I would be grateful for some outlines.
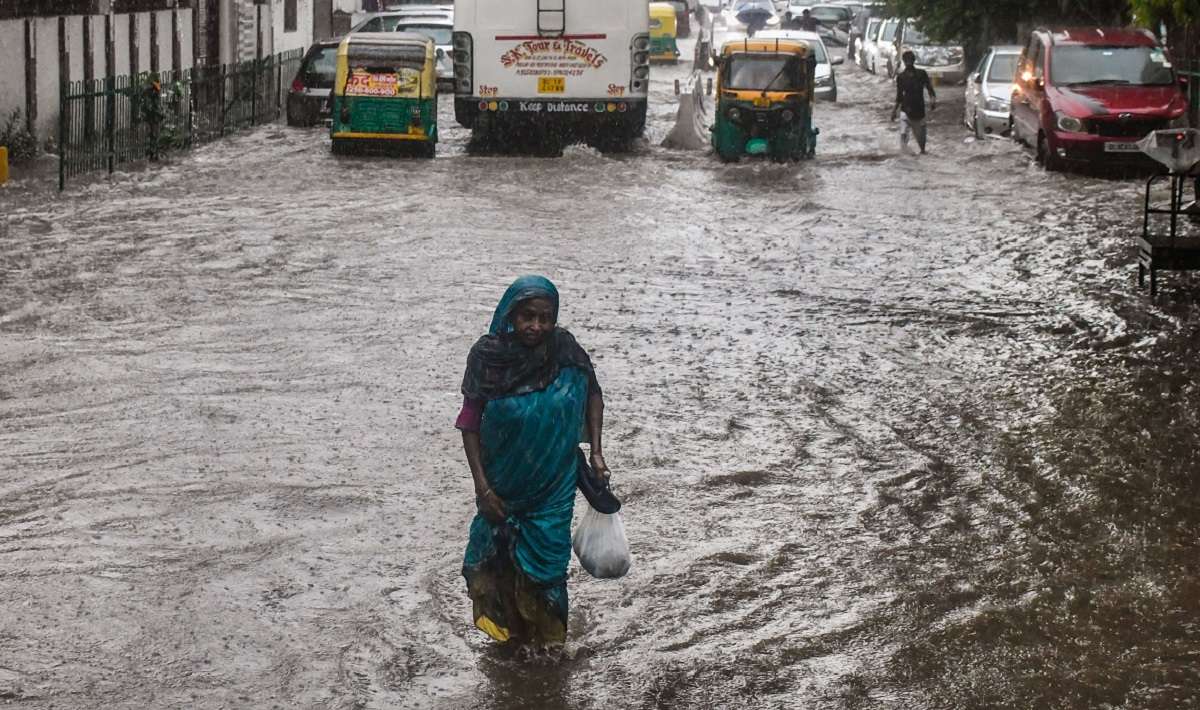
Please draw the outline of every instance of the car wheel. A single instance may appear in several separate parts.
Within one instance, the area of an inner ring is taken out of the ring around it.
[[[1044,134],[1039,134],[1038,139],[1036,153],[1036,161],[1048,172],[1057,172],[1061,171],[1062,167],[1060,160],[1049,150],[1048,142]]]

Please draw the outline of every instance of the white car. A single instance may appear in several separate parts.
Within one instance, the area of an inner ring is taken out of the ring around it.
[[[1017,64],[1022,48],[1018,46],[991,46],[968,79],[965,94],[964,123],[980,138],[990,135],[1000,135],[1007,132],[1010,114],[1010,102]]]
[[[447,19],[453,21],[453,5],[414,4],[405,6],[401,10],[384,11],[372,13],[351,27],[351,32],[386,32],[395,31],[396,25],[402,21],[414,18],[428,19]]]
[[[400,19],[394,27],[394,31],[416,33],[427,36],[434,41],[437,53],[436,60],[436,68],[439,88],[452,90],[454,85],[453,46],[453,19],[441,17],[418,15],[411,15]]]
[[[878,47],[877,40],[883,21],[882,17],[872,17],[868,21],[863,38],[857,52],[857,62],[864,70],[874,73]]]
[[[878,73],[882,70],[889,78],[894,78],[901,68],[901,64],[898,47],[898,40],[902,24],[899,18],[889,18],[882,21],[875,44],[872,61],[872,71]]]
[[[814,97],[819,100],[827,100],[836,103],[837,97],[836,75],[832,67],[843,64],[844,57],[831,58],[822,38],[817,33],[793,30],[766,30],[757,34],[755,38],[770,39],[789,39],[805,41],[810,47],[816,60],[814,83]]]
[[[927,72],[933,82],[955,84],[964,81],[966,74],[965,55],[963,47],[958,44],[946,44],[934,43],[922,32],[918,29],[912,20],[908,20],[903,26],[899,34],[897,44],[901,58],[904,51],[912,51],[915,56],[915,66]],[[897,72],[901,70],[902,63],[898,57],[895,66]]]

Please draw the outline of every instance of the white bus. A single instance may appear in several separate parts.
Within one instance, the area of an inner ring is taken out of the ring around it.
[[[455,114],[460,125],[472,129],[473,143],[502,148],[526,145],[535,150],[558,152],[563,144],[583,141],[602,150],[626,150],[632,140],[644,132],[649,81],[649,21],[647,0],[455,0],[453,51],[455,75]]]

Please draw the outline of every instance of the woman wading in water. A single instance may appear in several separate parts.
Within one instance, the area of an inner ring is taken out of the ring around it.
[[[603,398],[590,358],[569,332],[556,326],[560,301],[555,286],[542,276],[523,276],[508,288],[496,309],[488,332],[471,349],[462,388],[465,400],[457,422],[474,482],[478,514],[472,520],[463,571],[473,605],[474,624],[497,641],[544,647],[565,641],[568,606],[566,580],[571,551],[571,526],[581,441],[591,442],[591,467],[605,479],[609,476],[602,452]]]

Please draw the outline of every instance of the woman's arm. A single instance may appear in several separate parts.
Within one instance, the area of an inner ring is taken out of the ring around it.
[[[602,438],[604,405],[602,394],[597,391],[589,394],[586,412],[586,424],[591,446],[591,465],[594,471],[605,479],[609,479],[610,473],[603,456]]]
[[[462,435],[464,449],[474,484],[477,506],[480,512],[485,518],[494,523],[501,522],[508,516],[503,502],[491,488],[487,480],[482,462],[480,432],[463,430]]]

